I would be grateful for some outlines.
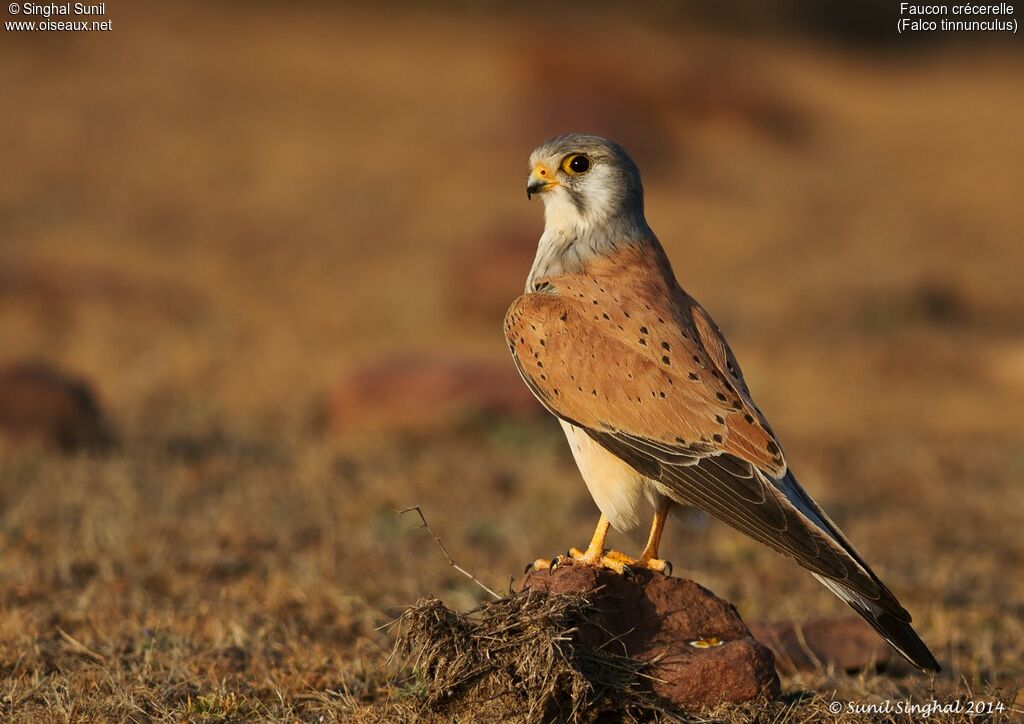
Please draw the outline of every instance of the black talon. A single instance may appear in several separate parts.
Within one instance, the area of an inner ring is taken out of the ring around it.
[[[628,564],[623,564],[622,576],[629,578],[636,574],[636,570]]]
[[[556,556],[551,560],[550,565],[549,571],[553,571],[560,563],[560,557]]]
[[[668,577],[672,576],[673,567],[671,562],[666,560],[664,563],[665,567],[664,574]]]
[[[524,574],[525,575],[531,572],[533,569],[535,565],[535,561],[530,561],[525,567],[523,572]]]

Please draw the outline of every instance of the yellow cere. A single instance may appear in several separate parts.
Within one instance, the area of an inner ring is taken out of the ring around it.
[[[553,171],[543,163],[537,163],[534,167],[531,173],[531,180],[537,180],[545,183],[542,190],[545,190],[554,186],[558,185],[558,181]]]

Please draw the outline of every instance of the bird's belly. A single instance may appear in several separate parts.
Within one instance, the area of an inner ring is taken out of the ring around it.
[[[597,506],[615,529],[622,532],[627,532],[637,527],[642,521],[643,504],[645,500],[652,503],[660,496],[654,488],[654,484],[620,459],[599,445],[582,429],[560,420],[561,425],[569,443],[572,453],[587,486]]]

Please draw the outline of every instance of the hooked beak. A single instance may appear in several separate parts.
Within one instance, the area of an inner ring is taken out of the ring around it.
[[[528,200],[536,193],[540,193],[559,184],[555,177],[553,171],[543,164],[537,164],[531,172],[527,182],[526,191]]]

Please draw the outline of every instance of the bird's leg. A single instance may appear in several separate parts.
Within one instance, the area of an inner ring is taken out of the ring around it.
[[[599,519],[594,533],[586,551],[580,551],[576,548],[570,548],[566,556],[556,556],[553,560],[538,559],[527,566],[527,570],[540,570],[554,568],[566,562],[597,566],[601,566],[605,542],[610,526],[610,521],[602,514]],[[621,564],[618,569],[621,571]]]
[[[587,565],[600,565],[604,552],[605,541],[610,527],[610,521],[602,514],[600,517],[594,533],[586,551],[580,551],[576,548],[570,548],[567,555],[575,561]]]
[[[637,563],[639,566],[671,575],[672,566],[669,562],[658,558],[658,550],[668,513],[672,503],[668,498],[663,498],[657,506],[650,531],[647,543]]]

